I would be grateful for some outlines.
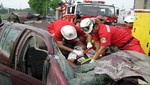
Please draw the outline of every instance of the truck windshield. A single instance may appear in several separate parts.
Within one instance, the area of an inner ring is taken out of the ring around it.
[[[115,14],[115,7],[111,5],[105,5],[91,4],[78,4],[76,8],[76,13],[80,14],[81,15],[97,16],[99,15],[108,16],[114,16]]]

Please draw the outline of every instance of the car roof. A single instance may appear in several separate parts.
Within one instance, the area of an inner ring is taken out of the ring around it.
[[[27,12],[12,12],[8,18],[8,21],[14,21],[14,19],[18,19],[19,24],[20,23],[23,23],[28,20],[36,19],[36,21],[39,17],[39,15],[34,14]]]

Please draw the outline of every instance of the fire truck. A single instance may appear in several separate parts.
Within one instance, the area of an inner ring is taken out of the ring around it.
[[[117,15],[119,14],[119,10],[113,5],[107,5],[106,6],[105,1],[97,1],[85,0],[81,2],[77,1],[71,1],[69,0],[69,2],[64,2],[60,5],[62,6],[56,9],[56,17],[57,21],[59,19],[63,19],[67,20],[71,22],[73,22],[73,21],[76,16],[80,16],[81,18],[82,19],[87,18],[96,17],[100,15],[107,17],[107,20],[105,20],[105,24],[109,24],[110,25],[113,21],[117,21]]]

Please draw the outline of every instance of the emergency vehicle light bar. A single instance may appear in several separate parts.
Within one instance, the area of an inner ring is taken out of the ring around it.
[[[93,0],[84,0],[84,2],[89,3],[96,3],[105,4],[105,1],[101,1]]]

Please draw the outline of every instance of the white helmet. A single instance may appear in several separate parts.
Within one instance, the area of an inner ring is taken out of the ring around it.
[[[134,22],[134,17],[132,16],[127,16],[124,20],[124,22]]]
[[[77,37],[77,33],[75,28],[73,26],[69,25],[66,25],[61,28],[61,33],[65,39],[70,40],[75,39]]]
[[[80,28],[86,33],[90,33],[93,29],[94,24],[94,20],[90,18],[87,18],[83,19],[80,23]]]

